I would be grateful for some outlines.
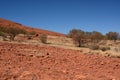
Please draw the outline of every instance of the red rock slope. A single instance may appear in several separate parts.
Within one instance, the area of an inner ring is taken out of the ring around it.
[[[0,18],[0,26],[7,27],[15,27],[19,28],[24,29],[30,32],[33,31],[37,32],[39,34],[44,34],[56,36],[65,36],[65,34],[63,34],[59,33],[46,30],[39,29],[28,27],[18,23],[7,20]]]

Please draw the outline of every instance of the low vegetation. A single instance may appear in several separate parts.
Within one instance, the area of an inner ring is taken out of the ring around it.
[[[0,36],[5,37],[9,36],[10,41],[14,41],[14,38],[19,34],[29,35],[28,36],[28,38],[31,38],[31,36],[36,34],[36,32],[34,31],[29,32],[24,29],[17,28],[11,27],[4,27],[0,26]]]
[[[110,55],[109,51],[112,51],[118,53],[120,52],[120,48],[118,47],[113,48],[113,46],[117,44],[118,42],[119,44],[118,40],[120,40],[120,36],[119,33],[115,32],[108,32],[108,33],[104,35],[101,33],[97,31],[87,32],[84,31],[79,29],[73,29],[69,32],[68,36],[71,42],[70,42],[68,41],[68,43],[72,43],[74,45],[71,45],[70,47],[75,45],[75,46],[80,47],[84,47],[91,51],[97,51],[97,50],[101,52],[106,53],[108,52]],[[29,43],[31,41],[39,43],[40,42],[44,44],[48,44],[46,43],[49,42],[49,37],[45,34],[38,34],[34,31],[29,32],[23,29],[11,27],[4,27],[0,26],[0,36],[2,36],[3,40],[5,40],[7,36],[7,40],[9,38],[10,41],[15,41],[13,40],[17,41],[18,39],[18,37],[21,38],[18,34],[25,34],[22,36],[25,36]],[[111,43],[107,45],[106,42],[107,41],[112,41],[113,43],[109,42]],[[61,42],[66,44],[67,40],[63,42],[63,40],[64,40],[63,38],[65,37],[61,38],[63,39]],[[56,41],[60,42],[59,37],[58,36],[58,40]],[[73,40],[74,42],[74,44],[72,42]],[[114,42],[116,44],[113,44]],[[55,39],[50,39],[53,40]],[[59,44],[58,46],[60,46]],[[73,47],[75,48],[77,47]],[[64,47],[64,44],[63,45]]]
[[[105,51],[110,50],[110,47],[101,47],[100,50]]]
[[[47,35],[46,34],[42,34],[41,36],[40,34],[40,41],[45,44],[47,43]]]
[[[115,41],[119,39],[119,33],[115,32],[108,32],[108,33],[104,35],[101,33],[96,31],[90,32],[86,32],[82,30],[78,29],[72,29],[68,34],[68,36],[74,40],[76,46],[77,45],[79,47],[80,47],[84,44],[88,43],[92,43],[92,46],[91,44],[92,49],[96,49],[99,47],[96,45],[100,45],[98,43],[102,40],[114,40]],[[103,51],[107,49],[103,48],[102,48]]]
[[[90,32],[86,32],[82,30],[78,29],[73,29],[68,33],[68,37],[72,38],[76,46],[79,47],[89,48],[91,53],[96,53],[96,54],[98,53],[102,55],[106,56],[105,52],[106,54],[107,52],[107,56],[111,56],[115,57],[114,56],[118,57],[120,56],[119,52],[120,54],[120,40],[119,42],[120,38],[120,34],[117,32],[109,32],[104,35],[102,33],[95,31]]]
[[[27,34],[27,31],[23,29],[10,27],[0,27],[0,35],[4,37],[11,36],[9,37],[11,41],[13,41],[16,35],[21,34]]]
[[[99,48],[99,45],[91,45],[89,48],[93,50],[99,50],[100,46]]]
[[[37,33],[34,31],[32,31],[27,34],[31,35],[35,35]]]
[[[82,43],[83,40],[81,39],[84,39],[84,31],[75,29],[74,29],[70,31],[68,35],[69,37],[73,38],[74,42],[76,46],[81,47],[83,42]]]
[[[120,52],[120,47],[115,47],[113,50],[118,53]]]

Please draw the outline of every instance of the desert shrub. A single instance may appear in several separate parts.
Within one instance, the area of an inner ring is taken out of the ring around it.
[[[100,50],[105,51],[110,50],[110,47],[101,47]]]
[[[28,32],[24,29],[19,29],[19,34],[27,34]]]
[[[1,26],[0,27],[0,32],[5,32],[5,28]]]
[[[114,50],[116,52],[120,52],[120,47],[115,47]]]
[[[112,49],[110,47],[106,47],[108,51],[109,50]]]
[[[33,37],[34,34],[35,36],[36,32],[34,31],[30,31],[32,32],[27,32],[28,41],[29,39],[30,41]]]
[[[0,31],[0,36],[2,36],[4,42],[5,41],[6,41],[7,34],[5,34],[5,33]]]
[[[119,37],[119,33],[115,32],[108,32],[106,35],[107,39],[111,40],[115,40],[116,41]]]
[[[82,43],[83,44],[82,40],[84,37],[84,31],[77,29],[73,29],[69,32],[68,36],[73,39],[76,46],[81,47]]]
[[[27,31],[23,29],[8,27],[10,28],[6,28],[5,31],[5,32],[9,34],[10,38],[10,40],[14,40],[15,36],[19,34],[26,34],[27,32]]]
[[[2,32],[1,34],[2,36],[3,34],[2,33],[3,33],[6,34],[8,34],[10,36],[10,40],[14,40],[15,36],[18,34],[27,34],[27,31],[23,29],[11,27],[1,27],[0,25],[0,31]]]
[[[91,32],[87,32],[77,29],[73,29],[69,32],[68,36],[72,38],[77,46],[77,43],[80,48],[84,43],[85,41],[90,40],[91,40],[91,42],[95,44],[99,42],[104,39],[104,35],[102,33],[95,31]]]
[[[90,49],[95,50],[99,50],[99,45],[92,45],[91,44]]]
[[[14,28],[9,27],[11,28],[1,27],[0,26],[0,31],[3,31],[1,33],[2,37],[4,34],[2,33],[5,33],[9,35],[10,36],[10,40],[14,40],[14,38],[18,32],[18,30]]]
[[[34,31],[32,31],[27,34],[31,35],[35,35],[37,33]]]
[[[4,37],[5,36],[4,32],[1,32],[0,30],[0,36]]]
[[[97,43],[104,39],[104,35],[103,37],[102,33],[96,31],[92,31],[94,32],[91,32],[90,39],[91,39],[93,43]]]
[[[46,34],[42,34],[41,36],[40,34],[40,41],[45,44],[47,43],[47,35]]]
[[[27,39],[30,40],[32,39],[32,36],[31,35],[27,35]]]

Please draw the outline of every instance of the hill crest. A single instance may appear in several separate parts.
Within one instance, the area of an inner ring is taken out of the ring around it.
[[[8,20],[0,18],[0,26],[7,27],[12,27],[17,28],[24,29],[29,32],[35,31],[35,32],[39,34],[43,34],[55,36],[61,36],[65,37],[67,35],[64,34],[51,31],[40,29],[30,27],[22,25],[22,24]]]

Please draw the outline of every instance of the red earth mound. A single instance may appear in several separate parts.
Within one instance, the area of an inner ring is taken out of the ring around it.
[[[81,54],[81,52],[77,50],[66,49],[48,46],[32,45],[28,44],[24,44],[6,43],[0,42],[0,80],[120,80],[120,59],[116,58],[104,57],[96,55],[90,54]]]
[[[7,27],[11,27],[23,29],[27,30],[29,32],[35,31],[36,32],[39,34],[43,34],[55,36],[61,36],[65,37],[67,35],[59,33],[46,30],[38,29],[25,26],[19,23],[14,22],[0,18],[0,26]]]

